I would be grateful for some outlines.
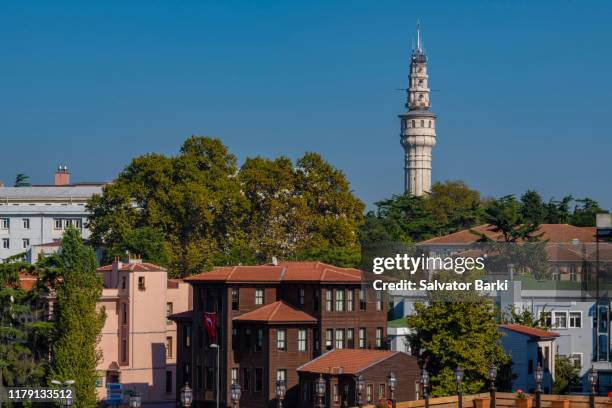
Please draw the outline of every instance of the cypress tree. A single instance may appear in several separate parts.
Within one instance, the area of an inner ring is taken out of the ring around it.
[[[96,405],[96,367],[101,357],[97,345],[105,317],[104,311],[96,311],[96,303],[102,292],[102,281],[96,270],[95,258],[92,249],[84,245],[77,230],[73,228],[67,230],[62,241],[62,251],[59,257],[59,271],[55,309],[56,336],[52,348],[52,364],[50,380],[76,380],[74,407],[92,407]]]

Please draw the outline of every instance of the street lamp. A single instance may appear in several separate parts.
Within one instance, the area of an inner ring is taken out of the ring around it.
[[[462,368],[458,366],[455,371],[456,393],[457,391],[458,401],[458,408],[462,408],[463,406],[462,395],[461,384],[464,376],[464,372]]]
[[[326,382],[322,375],[321,373],[319,379],[317,379],[316,384],[316,393],[319,401],[319,405],[317,405],[321,408],[325,408],[325,404],[324,400],[326,392]]]
[[[356,380],[357,401],[356,401],[358,406],[361,407],[363,406],[363,394],[365,390],[366,384],[365,380],[361,374],[359,374]]]
[[[279,378],[276,382],[276,396],[278,403],[278,408],[282,408],[283,404],[283,400],[285,396],[286,390],[286,385],[284,380],[280,379]]]
[[[493,363],[489,368],[488,372],[488,376],[490,381],[490,394],[491,398],[490,407],[492,408],[496,408],[496,386],[495,384],[497,376],[497,367]]]
[[[544,372],[540,363],[539,363],[536,369],[534,374],[536,385],[535,394],[536,404],[536,408],[541,408],[541,402],[542,384],[544,376]]]
[[[429,408],[429,397],[428,393],[429,381],[429,375],[426,369],[421,370],[421,383],[423,391],[423,395],[425,403],[425,408]]]
[[[188,383],[185,383],[185,386],[181,389],[180,394],[180,399],[183,407],[190,407],[192,403],[193,399],[193,392],[191,388],[189,387]]]
[[[396,404],[395,398],[394,394],[397,382],[396,375],[392,372],[388,375],[387,380],[387,384],[390,391],[390,399],[392,400],[392,404],[393,408],[395,408]]]
[[[241,395],[241,388],[238,382],[234,382],[231,386],[231,398],[233,407],[236,408],[240,399]]]
[[[589,406],[591,408],[595,408],[595,400],[596,390],[598,379],[598,375],[597,371],[593,368],[592,367],[589,373],[588,377],[588,381],[591,387],[590,389]]]
[[[67,380],[63,382],[56,380],[51,380],[51,383],[57,386],[61,386],[64,390],[64,391],[60,396],[59,402],[62,407],[71,407],[73,403],[73,396],[66,391],[66,389],[75,384],[75,380]]]
[[[129,407],[132,408],[140,408],[142,403],[141,396],[137,391],[133,391],[130,395],[129,400]]]

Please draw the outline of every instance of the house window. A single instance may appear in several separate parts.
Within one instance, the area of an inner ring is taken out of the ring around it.
[[[232,368],[231,371],[231,384],[233,384],[237,382],[238,378],[238,368]]]
[[[250,372],[250,368],[243,368],[242,388],[245,392],[246,391],[250,390],[250,382],[251,378]]]
[[[378,327],[377,329],[376,327],[376,348],[377,348],[381,349],[383,345],[383,328]]]
[[[0,229],[6,230],[9,229],[10,225],[10,219],[8,218],[1,218],[0,221]]]
[[[61,230],[62,228],[62,219],[54,219],[54,229],[57,230]]]
[[[256,288],[255,293],[255,304],[258,305],[263,305],[264,301],[264,292],[263,288]]]
[[[166,358],[168,359],[172,359],[173,353],[172,347],[173,345],[173,339],[171,336],[167,336],[169,337],[166,337],[166,346],[165,344],[166,352]]]
[[[575,265],[571,265],[570,268],[570,278],[569,276],[570,281],[576,281],[577,279],[576,267]]]
[[[351,329],[347,329],[347,348],[354,348],[354,329],[350,328]]]
[[[342,289],[337,289],[336,292],[336,311],[343,311],[344,309],[344,290]]]
[[[287,350],[286,349],[286,330],[284,329],[278,329],[277,332],[277,349],[283,351]]]
[[[82,229],[82,220],[80,219],[75,219],[74,222],[76,228],[78,229]]]
[[[336,329],[335,340],[335,347],[338,349],[343,349],[344,347],[344,330],[342,329]]]
[[[382,311],[383,309],[383,292],[381,291],[376,291],[376,310],[378,311]]]
[[[257,352],[261,351],[263,349],[264,335],[263,330],[262,328],[258,328],[256,331],[256,335],[255,350]]]
[[[300,305],[304,305],[305,299],[305,289],[303,288],[299,288],[299,297],[298,301]]]
[[[351,312],[353,311],[354,301],[353,296],[354,298],[354,293],[352,289],[348,289],[346,293],[347,297],[346,298],[346,310],[347,312]]]
[[[30,229],[30,219],[26,218],[25,217],[22,221],[23,229]]]
[[[333,340],[333,330],[331,329],[326,329],[325,342],[326,350],[331,350],[333,346],[332,344]]]
[[[366,388],[366,395],[367,403],[370,404],[372,403],[373,399],[373,385],[369,384],[368,384]]]
[[[189,348],[191,344],[191,326],[189,325],[185,325],[184,328],[184,343],[185,347]]]
[[[277,375],[276,379],[279,380],[285,381],[286,383],[286,369],[277,369]]]
[[[581,370],[582,368],[582,353],[574,353],[570,355],[570,358],[569,358],[573,365],[575,369]]]
[[[548,327],[552,327],[552,316],[551,312],[542,311],[540,314],[540,318],[545,326]]]
[[[166,371],[165,386],[165,392],[168,394],[172,393],[173,378],[172,371]]]
[[[127,280],[125,276],[122,276],[121,283],[121,289],[124,290],[126,289],[127,284]]]
[[[10,243],[8,238],[3,238],[2,241],[2,245],[3,249],[10,249]]]
[[[139,278],[138,276],[138,288],[141,292],[142,291],[146,290],[145,282],[145,278],[144,276],[140,276]]]
[[[215,381],[214,368],[207,365],[206,370],[206,389],[209,390],[214,390],[215,388]]]
[[[255,378],[254,391],[257,392],[261,392],[263,389],[263,369],[261,368],[255,368]]]
[[[24,239],[22,239],[22,248],[26,249],[27,248],[30,246],[30,240],[26,238]]]
[[[366,348],[366,329],[364,328],[360,328],[359,331],[359,348],[363,349]]]
[[[325,297],[326,305],[326,311],[330,312],[331,310],[332,312],[332,299],[333,293],[331,289],[326,289],[325,294],[326,292],[326,299]]]
[[[381,399],[385,399],[385,394],[386,388],[385,384],[379,384],[378,394],[378,398]]]
[[[232,306],[232,310],[239,310],[239,289],[237,288],[232,288],[231,290]]]
[[[333,387],[333,400],[335,404],[339,403],[339,391],[338,384],[334,384]]]
[[[569,327],[572,328],[581,328],[582,326],[582,313],[580,312],[569,312]]]
[[[173,322],[169,318],[173,313],[173,303],[171,302],[167,302],[166,305],[166,310],[167,324],[172,324]]]
[[[366,291],[366,289],[365,288],[361,288],[359,292],[359,296],[360,308],[361,311],[365,311],[367,306]]]
[[[555,312],[553,313],[554,319],[554,327],[557,328],[567,328],[567,313],[565,312]]]
[[[298,332],[298,351],[306,351],[306,336],[307,334],[305,329],[299,329]]]
[[[67,229],[72,227],[73,225],[73,221],[71,219],[67,219],[63,221],[65,221],[65,228]]]

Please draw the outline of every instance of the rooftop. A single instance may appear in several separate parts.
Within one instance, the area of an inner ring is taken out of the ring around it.
[[[275,265],[271,264],[267,265],[222,267],[214,270],[185,278],[187,282],[256,282],[260,283],[301,282],[351,283],[361,283],[364,273],[358,269],[337,267],[320,262],[285,262]]]
[[[299,372],[306,372],[318,374],[341,374],[356,375],[364,370],[393,356],[400,353],[399,351],[358,349],[332,349],[311,361],[303,365],[296,370]]]
[[[283,301],[277,301],[254,310],[232,319],[237,322],[263,322],[271,324],[292,323],[315,323],[316,319],[303,311],[295,308]]]
[[[61,199],[88,199],[95,194],[102,194],[103,183],[96,185],[91,184],[83,185],[78,184],[58,186],[51,185],[47,186],[8,187],[0,187],[0,199],[17,200],[17,199],[32,200]]]
[[[165,271],[166,269],[160,266],[154,264],[143,262],[128,262],[124,263],[119,261],[118,266],[118,271],[135,272],[148,272]],[[97,269],[98,272],[113,271],[113,264],[108,265],[102,266]]]
[[[569,243],[575,240],[582,243],[589,242],[595,242],[595,227],[578,227],[567,224],[541,224],[539,228],[534,235],[542,234],[540,241],[548,241],[552,243]],[[422,242],[419,244],[468,244],[476,242],[480,239],[479,234],[482,234],[493,240],[501,241],[503,239],[501,233],[493,231],[495,227],[489,224],[484,224],[473,228],[460,231],[443,236],[434,238]]]
[[[535,338],[548,338],[559,337],[560,334],[537,328],[522,325],[518,324],[503,324],[498,327],[503,328],[525,335]]]

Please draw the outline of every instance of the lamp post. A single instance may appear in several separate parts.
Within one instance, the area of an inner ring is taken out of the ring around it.
[[[240,400],[241,394],[241,388],[238,382],[234,382],[231,386],[231,396],[232,404],[233,408],[237,407]]]
[[[185,383],[185,386],[181,389],[180,394],[180,398],[182,405],[182,406],[186,408],[191,406],[193,399],[193,392],[191,388],[189,387],[188,383]]]
[[[496,385],[495,385],[497,374],[497,370],[496,366],[493,364],[489,367],[488,374],[490,382],[490,396],[491,400],[490,404],[490,408],[496,408]]]
[[[458,398],[458,408],[462,408],[463,407],[462,394],[461,385],[464,375],[463,369],[461,367],[457,367],[456,371],[455,369],[455,374],[456,390]]]
[[[129,402],[129,407],[132,408],[140,408],[141,406],[142,401],[141,396],[137,391],[134,391],[130,393]]]
[[[356,379],[356,387],[357,397],[356,401],[357,405],[361,408],[363,405],[363,394],[365,390],[366,384],[365,380],[361,374],[359,374],[359,375]]]
[[[216,408],[220,408],[220,389],[219,391],[220,386],[219,382],[220,376],[220,345],[218,344],[213,344],[210,344],[210,347],[216,350]]]
[[[56,380],[51,380],[51,383],[57,386],[61,386],[64,390],[63,394],[60,397],[59,401],[61,406],[64,407],[71,407],[73,403],[73,397],[66,392],[66,389],[70,387],[71,385],[75,384],[75,380],[67,380],[63,382]]]
[[[392,372],[388,375],[387,380],[387,384],[390,391],[390,400],[391,398],[393,408],[397,407],[396,406],[396,402],[394,393],[396,388],[397,380],[395,374]]]
[[[536,408],[541,408],[541,403],[542,385],[544,374],[541,364],[538,364],[534,374],[536,385],[535,394],[535,398]]]
[[[421,373],[421,383],[423,392],[423,396],[425,403],[425,408],[429,408],[429,397],[428,393],[429,379],[429,375],[427,370],[423,369]]]
[[[318,407],[323,408],[325,408],[325,404],[324,400],[326,392],[326,382],[321,373],[319,379],[317,379],[316,384],[316,392],[318,399]]]
[[[595,408],[595,400],[596,390],[598,379],[598,375],[597,371],[593,368],[591,368],[591,370],[588,376],[588,380],[591,387],[590,386],[589,407],[591,408]]]
[[[276,396],[278,403],[278,408],[282,408],[283,406],[283,401],[285,396],[286,390],[286,385],[284,380],[279,378],[276,382]]]

